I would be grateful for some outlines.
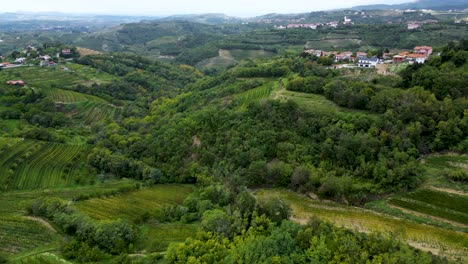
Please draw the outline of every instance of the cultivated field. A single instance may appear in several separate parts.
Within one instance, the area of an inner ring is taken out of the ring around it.
[[[241,109],[246,109],[247,105],[253,102],[257,102],[270,96],[273,90],[273,86],[277,83],[275,82],[269,82],[259,87],[248,90],[235,96],[235,100],[240,103],[239,104]]]
[[[305,224],[312,217],[316,217],[336,224],[363,232],[382,232],[407,241],[412,245],[426,251],[430,251],[436,254],[448,256],[452,259],[461,258],[468,261],[468,234],[463,232],[459,232],[422,224],[407,220],[385,215],[361,208],[345,206],[331,202],[325,202],[311,199],[307,197],[285,190],[269,189],[256,191],[256,197],[280,197],[290,203],[293,211],[292,216],[292,220]]]
[[[134,185],[136,182],[132,180],[120,180],[118,181],[108,181],[101,183],[81,187],[65,188],[58,188],[38,190],[24,190],[18,191],[0,192],[0,254],[6,254],[13,257],[13,263],[36,263],[31,261],[35,259],[41,260],[43,252],[57,251],[60,246],[60,236],[41,221],[26,217],[26,207],[30,205],[32,201],[39,198],[54,197],[58,197],[66,200],[70,200],[89,195],[102,195],[111,193],[115,193],[121,188],[127,188]],[[48,263],[46,262],[37,262],[40,263]]]
[[[87,169],[85,168],[86,158],[89,151],[89,147],[82,145],[73,145],[43,142],[32,140],[21,140],[0,152],[0,184],[3,190],[12,190],[35,189],[70,186],[85,180],[87,176]]]
[[[196,67],[226,67],[237,63],[245,59],[254,59],[258,58],[271,57],[277,54],[262,50],[225,50],[221,49],[218,53],[220,54],[217,57],[206,59],[198,63]]]
[[[111,197],[91,199],[74,204],[74,206],[82,212],[97,220],[106,220],[122,218],[134,221],[141,217],[143,214],[152,213],[166,204],[181,204],[187,195],[194,190],[192,185],[157,185],[152,188],[143,190],[136,191],[121,195]]]

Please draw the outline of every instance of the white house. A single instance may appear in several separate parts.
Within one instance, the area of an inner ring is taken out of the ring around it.
[[[26,60],[26,58],[22,57],[23,58],[19,58],[15,59],[14,64],[23,64]]]
[[[376,65],[380,63],[380,62],[379,58],[375,57],[368,58],[366,57],[359,57],[358,60],[358,66],[360,67],[367,68],[371,68],[376,67]]]

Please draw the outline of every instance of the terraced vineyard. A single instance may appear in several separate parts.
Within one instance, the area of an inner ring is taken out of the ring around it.
[[[44,89],[46,95],[54,101],[56,102],[71,103],[75,103],[89,101],[103,103],[107,103],[105,100],[95,96],[80,93],[72,91],[59,89],[55,89],[51,88],[52,89]]]
[[[235,100],[238,101],[241,109],[245,109],[249,103],[258,101],[262,99],[267,98],[269,97],[273,89],[274,82],[270,82],[261,86],[244,92],[237,95],[236,94]]]
[[[437,191],[436,190],[422,189],[405,195],[400,198],[393,198],[389,200],[390,204],[404,209],[447,220],[456,222],[461,224],[468,225],[468,197],[460,195]]]
[[[12,256],[11,263],[66,263],[57,261],[58,258],[41,252],[49,252],[58,250],[63,241],[60,238],[60,234],[52,231],[39,221],[25,217],[26,213],[26,207],[31,204],[33,200],[40,198],[52,197],[59,197],[66,200],[72,200],[74,197],[86,195],[93,195],[97,193],[107,193],[116,191],[123,187],[127,188],[134,185],[136,181],[130,180],[122,180],[118,181],[108,181],[91,185],[76,187],[58,188],[43,190],[24,190],[18,191],[0,192],[0,255]]]
[[[8,80],[15,79],[21,79],[31,86],[37,88],[57,88],[70,87],[79,84],[105,83],[110,81],[115,78],[101,71],[85,66],[72,63],[69,63],[62,65],[70,70],[62,69],[59,67],[49,67],[45,68],[36,66],[32,67],[21,67],[5,70],[0,73],[0,82],[3,83]]]
[[[106,103],[95,102],[91,101],[86,101],[84,102],[77,103],[72,106],[73,110],[72,110],[67,114],[74,119],[87,125],[96,124],[94,123],[99,123],[106,119],[110,119],[116,117],[120,113],[121,109]]]
[[[49,230],[44,226],[36,221],[19,216],[7,216],[3,215],[0,219],[0,252],[3,252],[12,254],[27,250],[31,250],[40,245],[49,244],[57,239],[56,235],[50,230]]]
[[[40,142],[32,140],[23,140],[5,149],[0,154],[0,184],[3,190],[10,190],[31,189],[57,187],[70,186],[81,180],[88,175],[85,166],[85,159],[89,150],[89,146]]]
[[[135,220],[145,213],[150,213],[160,208],[165,204],[180,204],[189,193],[193,191],[193,186],[187,185],[158,185],[149,189],[137,191],[118,196],[88,200],[76,203],[74,206],[84,213],[97,220],[105,220],[123,218],[121,219]]]
[[[315,217],[332,222],[338,225],[343,226],[365,232],[382,232],[397,236],[407,241],[412,245],[426,251],[430,251],[439,254],[444,250],[444,254],[452,259],[460,258],[464,261],[468,260],[468,234],[464,233],[418,223],[411,221],[381,214],[360,208],[344,206],[339,204],[314,200],[286,190],[269,189],[256,191],[256,197],[280,197],[289,202],[292,207],[292,220],[302,223],[306,223],[311,217]]]

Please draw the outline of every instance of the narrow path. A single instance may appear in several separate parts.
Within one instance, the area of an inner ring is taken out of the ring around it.
[[[388,206],[392,208],[397,209],[403,212],[408,214],[422,217],[438,221],[453,225],[454,226],[465,228],[468,228],[468,225],[461,223],[460,223],[446,219],[430,215],[414,211],[403,208],[398,206],[392,205],[389,204]]]
[[[57,233],[57,230],[48,222],[41,218],[30,216],[24,216],[24,218],[35,221],[41,224],[46,227],[51,231],[55,233]]]
[[[277,100],[278,99],[279,99],[282,94],[286,89],[283,84],[281,80],[281,78],[278,82],[279,89],[276,92],[273,97],[273,99]]]

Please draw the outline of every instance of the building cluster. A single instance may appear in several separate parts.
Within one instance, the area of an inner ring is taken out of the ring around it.
[[[358,67],[367,68],[371,68],[375,67],[379,64],[386,63],[400,63],[404,62],[413,63],[425,63],[429,57],[433,52],[433,48],[428,46],[417,46],[411,52],[407,51],[401,52],[396,55],[389,53],[383,53],[381,57],[373,56],[369,58],[368,53],[359,51],[355,53],[348,51],[341,52],[333,51],[328,52],[326,51],[312,49],[304,50],[304,52],[312,55],[318,57],[333,57],[335,63],[344,62],[354,62]]]
[[[17,58],[10,62],[0,62],[0,68],[6,68],[13,67],[25,64],[28,59],[35,60],[40,60],[39,65],[43,67],[49,67],[58,65],[55,61],[53,61],[51,56],[46,54],[44,55],[38,55],[39,52],[37,48],[33,46],[27,46],[25,50],[22,51],[23,56],[27,57],[21,57]],[[71,49],[62,49],[55,54],[55,58],[64,57],[68,57],[72,55]],[[0,56],[1,61],[5,60],[6,57]]]
[[[421,26],[425,24],[438,23],[438,21],[436,20],[425,20],[423,21],[408,21],[407,25],[407,29],[410,30],[419,29],[417,28],[423,27]]]
[[[433,52],[433,48],[429,46],[417,46],[413,49],[413,53],[407,51],[403,52],[401,52],[397,55],[393,56],[393,63],[412,62],[421,63],[425,63],[429,57]]]
[[[273,27],[276,29],[293,29],[298,28],[315,29],[326,26],[336,28],[339,26],[340,22],[338,21],[329,21],[331,22],[323,23],[292,23],[285,26],[283,25],[277,25]],[[342,24],[345,25],[351,25],[355,23],[351,20],[351,19],[346,16],[345,16],[343,21]]]

